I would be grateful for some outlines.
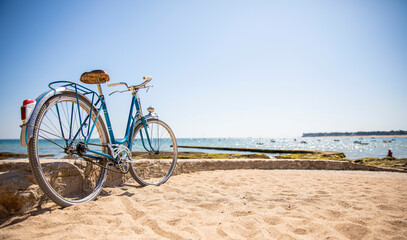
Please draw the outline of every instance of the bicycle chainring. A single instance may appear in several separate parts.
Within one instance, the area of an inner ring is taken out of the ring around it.
[[[131,158],[132,158],[130,150],[124,145],[115,145],[111,147],[114,159],[116,160],[117,166],[120,171],[121,172],[125,174],[126,173],[129,171],[131,166],[130,167]]]

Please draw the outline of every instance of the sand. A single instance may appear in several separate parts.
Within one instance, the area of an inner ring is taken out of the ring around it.
[[[41,209],[8,219],[0,225],[0,239],[407,239],[407,174],[400,173],[352,171],[278,170],[240,170],[199,172],[174,176],[165,184],[159,187],[149,187],[141,188],[134,182],[112,188],[105,188],[103,194],[95,201],[62,209],[52,203],[48,203]]]

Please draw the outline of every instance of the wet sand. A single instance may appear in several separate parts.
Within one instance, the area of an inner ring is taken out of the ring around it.
[[[149,187],[141,188],[133,181],[121,186],[112,188],[104,188],[103,194],[95,201],[62,209],[54,204],[49,202],[41,209],[8,219],[0,225],[0,239],[407,239],[407,174],[386,172],[305,170],[235,170],[227,171],[219,170],[186,174],[174,176],[165,184],[159,187]]]

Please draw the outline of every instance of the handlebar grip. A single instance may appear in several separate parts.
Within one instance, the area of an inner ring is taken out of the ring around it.
[[[143,80],[147,81],[151,81],[152,79],[152,77],[150,76],[143,76]]]
[[[126,85],[126,84],[122,82],[120,82],[116,83],[108,84],[108,87],[115,87],[121,85]]]

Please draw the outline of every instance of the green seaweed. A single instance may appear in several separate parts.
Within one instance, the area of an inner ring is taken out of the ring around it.
[[[368,166],[385,167],[399,168],[400,169],[407,170],[407,159],[405,158],[398,159],[396,158],[364,158],[360,159],[345,159],[354,163],[356,163],[363,164]]]
[[[396,159],[398,158],[373,158],[351,159],[347,159],[344,154],[313,154],[309,153],[307,154],[292,154],[277,156],[276,159],[301,159],[324,160],[340,160],[347,161],[358,164],[362,164],[368,166],[382,167],[395,168],[405,170],[407,170],[407,158]]]
[[[264,154],[232,154],[220,153],[212,154],[200,152],[178,152],[178,159],[267,159],[271,158],[268,155]],[[138,158],[161,159],[168,159],[173,157],[173,156],[172,152],[161,152],[157,155],[153,153],[146,155],[145,153],[137,152],[132,152],[132,157],[137,159]]]
[[[219,153],[215,154],[201,153],[190,153],[186,154],[180,153],[179,154],[178,158],[181,159],[269,159],[270,157],[264,154],[231,154]]]
[[[327,154],[325,153],[308,153],[304,154],[300,153],[295,153],[297,154],[291,154],[276,156],[277,159],[314,159],[319,160],[343,160],[345,159],[345,155],[342,153]]]

